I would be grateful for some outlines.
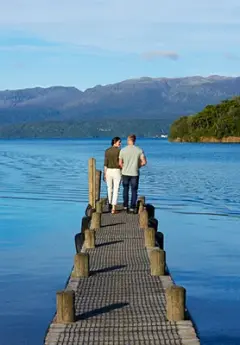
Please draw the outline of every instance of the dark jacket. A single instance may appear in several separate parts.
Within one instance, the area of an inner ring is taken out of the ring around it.
[[[118,147],[112,146],[105,151],[105,155],[104,166],[110,169],[120,169],[119,164],[119,158],[120,150]]]

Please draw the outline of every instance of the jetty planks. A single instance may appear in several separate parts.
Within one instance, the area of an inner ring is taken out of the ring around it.
[[[166,315],[166,289],[174,283],[169,275],[163,276],[151,276],[149,257],[150,249],[145,249],[144,230],[139,228],[139,215],[129,214],[123,211],[118,214],[103,213],[101,217],[101,228],[95,231],[95,249],[85,249],[83,244],[82,252],[89,253],[90,276],[86,278],[77,278],[71,277],[65,290],[73,290],[75,294],[75,306],[76,318],[75,322],[68,324],[62,324],[56,323],[56,315],[49,327],[45,339],[45,345],[127,345],[139,344],[182,345],[196,345],[200,344],[191,320],[187,320],[175,322],[168,322]]]

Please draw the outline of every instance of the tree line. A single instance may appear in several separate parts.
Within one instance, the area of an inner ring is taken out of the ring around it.
[[[214,138],[218,140],[229,137],[240,137],[240,97],[235,97],[234,99],[226,100],[216,105],[209,105],[205,107],[202,111],[194,115],[190,116],[184,116],[179,118],[171,125],[170,130],[170,140],[186,141],[195,142],[202,141],[203,138]]]

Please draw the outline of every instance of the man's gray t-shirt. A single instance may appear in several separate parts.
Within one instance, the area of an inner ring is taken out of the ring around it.
[[[128,145],[120,151],[119,159],[123,160],[123,164],[122,175],[133,176],[138,176],[139,174],[140,161],[140,157],[144,154],[142,149],[137,146],[133,145]]]

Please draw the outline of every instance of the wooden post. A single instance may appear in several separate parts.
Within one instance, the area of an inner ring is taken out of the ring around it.
[[[101,225],[101,214],[97,212],[94,212],[92,215],[91,223],[90,228],[92,230],[100,229]]]
[[[97,201],[96,204],[96,212],[101,214],[103,210],[103,203],[101,201]]]
[[[141,199],[139,200],[138,201],[138,213],[140,214],[144,209],[144,203]]]
[[[145,196],[139,196],[138,199],[138,201],[143,203],[144,206],[145,202]]]
[[[101,201],[103,206],[106,205],[108,199],[105,197],[106,198],[101,198],[100,201]]]
[[[101,198],[100,201],[102,205],[102,211],[103,213],[103,209],[104,211],[106,204],[107,206],[108,198],[104,197],[106,198]]]
[[[144,229],[145,245],[146,248],[151,248],[155,247],[155,234],[156,232],[154,228],[146,228],[148,229]]]
[[[84,234],[85,238],[84,245],[86,249],[94,249],[95,247],[95,231],[93,230],[85,230]]]
[[[172,286],[166,289],[167,309],[167,317],[168,321],[180,321],[185,319],[185,302],[186,290],[182,287],[174,285],[172,285]]]
[[[96,161],[94,158],[90,158],[88,164],[89,189],[89,204],[93,207],[91,208],[95,208],[96,190]]]
[[[84,277],[88,277],[89,275],[89,254],[87,253],[79,253],[75,255],[74,260],[74,269],[72,275],[73,277],[77,278]]]
[[[148,213],[149,220],[151,218],[153,218],[155,217],[155,208],[154,206],[150,204],[146,204],[145,207]]]
[[[57,317],[56,319],[57,323],[70,323],[74,322],[75,318],[75,314],[74,297],[74,291],[68,291],[64,290],[66,291],[61,291],[57,292]]]
[[[82,218],[81,227],[81,233],[84,233],[85,230],[89,229],[89,228],[91,217],[84,217]]]
[[[164,247],[164,234],[161,232],[156,232],[156,237],[158,244],[161,250],[162,249],[163,251]]]
[[[165,275],[166,256],[165,251],[161,250],[161,249],[156,247],[150,253],[151,276],[161,276]]]
[[[144,196],[140,196],[139,198],[138,196],[138,213],[140,214],[144,209],[145,202],[145,198]]]
[[[148,214],[146,210],[144,209],[139,215],[139,225],[141,229],[145,229],[148,228]]]
[[[95,196],[96,201],[100,200],[101,186],[101,178],[102,172],[100,170],[96,170],[96,198]]]

